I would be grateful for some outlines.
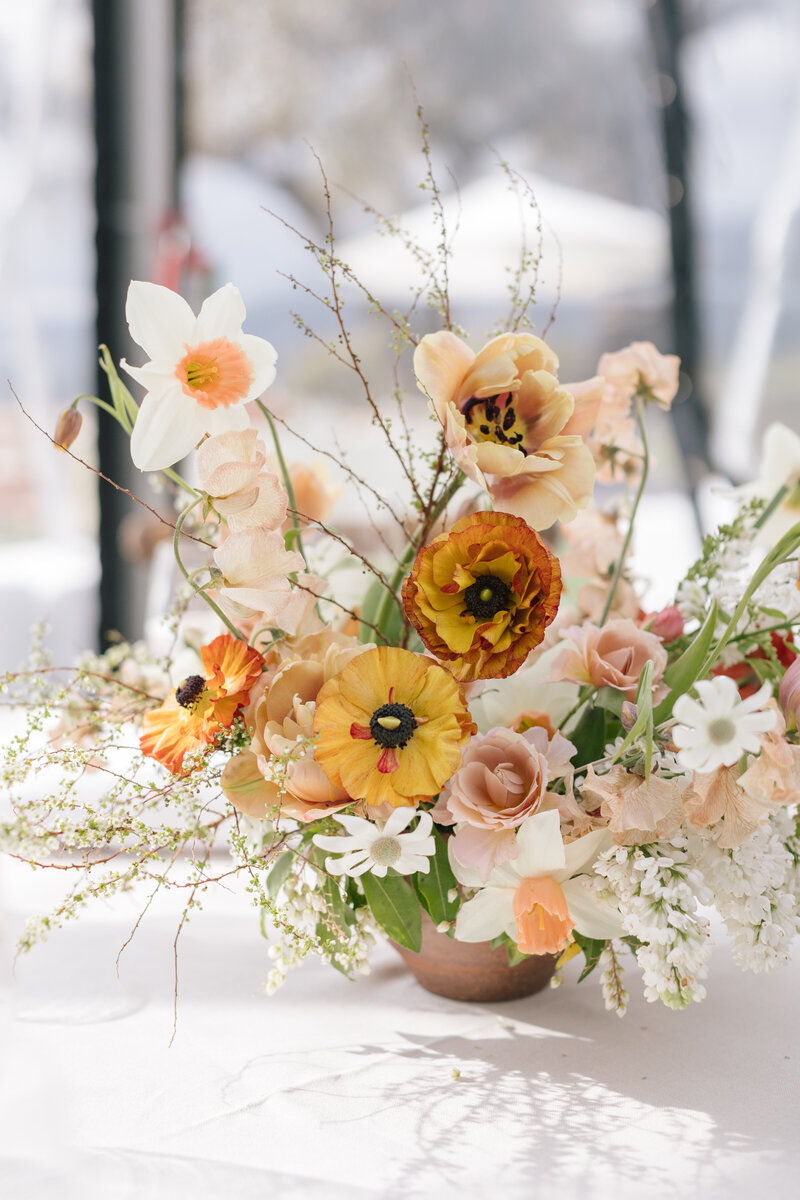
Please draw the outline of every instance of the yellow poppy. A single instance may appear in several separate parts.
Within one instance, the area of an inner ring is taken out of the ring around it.
[[[522,519],[505,513],[481,512],[464,518],[420,551],[402,592],[405,609],[426,647],[462,682],[506,677],[521,667],[531,650],[540,644],[558,609],[561,591],[560,563],[532,529]]]
[[[476,730],[459,687],[450,673],[424,656],[394,647],[382,647],[360,654],[324,685],[318,695],[313,727],[316,736],[315,757],[335,786],[341,787],[355,800],[365,800],[368,805],[409,806],[434,797],[460,764],[462,748]]]
[[[144,714],[140,744],[143,753],[162,763],[175,775],[183,773],[183,762],[186,755],[215,742],[220,731],[231,727],[238,709],[248,702],[251,687],[263,672],[263,657],[240,639],[224,633],[201,649],[201,657],[206,674],[188,676],[160,708]]]

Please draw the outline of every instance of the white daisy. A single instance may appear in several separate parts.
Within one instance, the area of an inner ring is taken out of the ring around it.
[[[767,683],[755,694],[742,701],[736,683],[729,677],[721,675],[709,680],[698,681],[695,685],[699,701],[684,695],[675,700],[673,715],[681,722],[672,729],[672,738],[679,751],[677,757],[681,766],[690,771],[711,772],[721,766],[732,766],[745,753],[758,753],[760,747],[759,734],[770,731],[778,717],[775,711],[763,709],[772,692]]]
[[[133,281],[129,287],[125,312],[132,337],[151,358],[139,368],[122,361],[123,368],[148,390],[140,406],[131,438],[131,456],[138,469],[149,472],[169,467],[190,452],[205,435],[248,428],[249,420],[244,404],[259,397],[275,378],[276,352],[269,341],[241,332],[246,310],[238,289],[228,283],[205,300],[197,317],[184,299],[170,289],[147,282]]]
[[[315,845],[338,854],[339,858],[326,858],[325,869],[333,874],[361,875],[368,871],[377,876],[385,877],[390,866],[401,875],[430,871],[429,858],[435,854],[435,842],[431,834],[433,822],[429,812],[422,812],[414,832],[402,833],[417,813],[416,808],[400,807],[395,810],[384,824],[376,823],[358,817],[338,814],[332,818],[344,826],[348,836],[334,836],[316,835],[313,839]]]

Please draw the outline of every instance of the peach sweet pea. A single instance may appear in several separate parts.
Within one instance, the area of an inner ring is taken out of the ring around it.
[[[679,828],[683,816],[682,795],[686,782],[683,776],[667,779],[652,772],[648,780],[618,765],[613,767],[604,775],[598,777],[590,764],[581,792],[582,796],[595,804],[599,802],[601,813],[616,843],[624,845],[639,845],[671,836]]]
[[[287,496],[283,485],[274,473],[265,468],[266,454],[263,443],[254,428],[238,431],[231,431],[206,439],[198,449],[195,460],[200,488],[212,498],[216,511],[226,518],[229,529],[233,532],[259,527],[275,530],[280,527],[286,516]]]
[[[259,614],[264,616],[262,624],[274,626],[294,634],[301,609],[299,594],[292,591],[288,575],[302,569],[304,562],[299,552],[285,550],[283,537],[277,532],[257,528],[231,533],[214,552],[214,562],[222,577],[215,586],[218,601],[225,612],[235,620]]]
[[[295,499],[295,507],[300,516],[301,525],[310,522],[326,522],[331,515],[342,492],[341,485],[331,485],[323,463],[293,463],[288,470]]]
[[[654,668],[653,681],[656,697],[664,690],[659,688],[668,660],[667,654],[658,636],[640,629],[632,620],[619,619],[607,622],[602,628],[587,622],[582,625],[568,628],[562,635],[568,643],[563,652],[553,663],[553,679],[592,684],[596,688],[607,686],[620,690],[630,699],[635,699],[641,673],[648,660],[652,660]]]
[[[535,531],[547,528],[557,521],[570,521],[591,499],[595,474],[593,458],[585,443],[598,407],[600,380],[567,388],[557,378],[558,359],[542,340],[529,333],[505,333],[489,341],[477,355],[456,335],[446,330],[425,336],[415,350],[413,363],[419,387],[429,398],[457,464],[468,477],[488,491],[495,509],[523,518]]]
[[[662,355],[651,342],[635,342],[618,351],[604,354],[599,361],[598,371],[620,394],[629,400],[640,386],[646,388],[653,400],[663,409],[669,410],[678,389],[680,360],[676,355]]]

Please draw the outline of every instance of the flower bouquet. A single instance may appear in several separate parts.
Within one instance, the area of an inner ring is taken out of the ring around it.
[[[5,688],[31,711],[25,731],[10,743],[3,772],[14,810],[0,825],[3,847],[27,862],[64,869],[74,882],[53,912],[31,919],[20,941],[25,950],[92,899],[132,889],[184,888],[183,922],[209,889],[238,874],[246,882],[270,945],[269,992],[310,952],[348,976],[368,970],[369,951],[382,931],[410,958],[444,956],[437,989],[460,996],[458,946],[490,952],[497,969],[538,987],[574,956],[582,958],[581,980],[597,968],[607,1007],[625,1012],[624,958],[641,968],[646,997],[679,1009],[702,998],[710,948],[708,908],[717,908],[741,967],[766,971],[785,961],[798,923],[800,669],[792,633],[800,618],[796,461],[738,496],[735,519],[710,537],[665,610],[645,612],[629,551],[648,468],[647,407],[669,408],[678,387],[679,361],[642,342],[602,356],[593,379],[565,385],[554,350],[527,326],[529,256],[523,257],[506,326],[476,350],[452,322],[446,288],[447,237],[438,257],[421,255],[438,327],[419,336],[413,315],[387,311],[337,256],[332,225],[324,244],[305,241],[329,281],[322,301],[335,329],[325,348],[350,370],[380,456],[398,463],[408,495],[402,502],[323,446],[365,505],[369,526],[362,539],[336,522],[333,491],[318,467],[288,463],[283,443],[291,434],[316,446],[322,430],[294,432],[262,396],[275,377],[276,352],[266,340],[243,332],[244,302],[230,283],[208,298],[196,317],[181,297],[153,283],[131,283],[127,321],[146,361],[120,365],[144,393],[135,400],[104,350],[111,397],[95,401],[128,432],[134,465],[160,477],[177,515],[169,523],[182,582],[161,646],[118,643],[63,676],[40,660],[6,678]],[[391,328],[399,363],[411,360],[417,387],[384,400],[371,387],[343,315],[342,288],[357,285]],[[80,419],[73,406],[53,439],[70,453]]]

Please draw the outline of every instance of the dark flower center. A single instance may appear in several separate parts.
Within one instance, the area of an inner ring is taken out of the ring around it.
[[[472,397],[465,402],[461,410],[469,433],[475,441],[489,441],[513,447],[526,456],[528,452],[523,444],[526,431],[525,424],[519,419],[513,406],[514,395],[510,392],[486,398]]]
[[[175,692],[175,697],[179,705],[186,708],[191,708],[197,701],[200,697],[205,687],[206,681],[202,676],[196,675],[192,675],[183,680]]]
[[[509,609],[511,597],[511,589],[504,581],[493,575],[481,575],[464,592],[465,611],[479,619],[489,619],[494,617],[498,611]]]
[[[417,722],[412,710],[403,704],[389,703],[381,706],[373,712],[370,722],[370,733],[377,744],[384,748],[394,749],[405,747],[417,728]]]

